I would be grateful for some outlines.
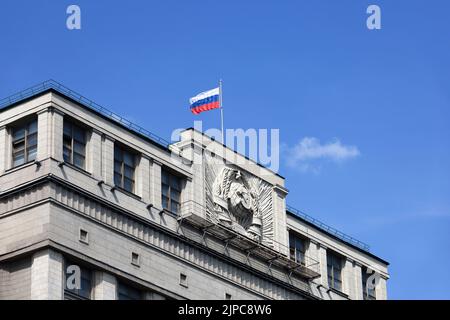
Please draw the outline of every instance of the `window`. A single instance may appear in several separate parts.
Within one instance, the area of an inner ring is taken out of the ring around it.
[[[295,235],[294,233],[290,232],[289,235],[289,243],[290,255],[290,259],[298,263],[305,264],[305,257],[306,247],[305,240]]]
[[[64,290],[66,300],[77,300],[90,299],[92,290],[92,274],[91,270],[82,267],[75,263],[68,261],[65,266],[65,292]]]
[[[163,208],[176,214],[178,214],[180,210],[181,185],[181,178],[170,173],[164,170],[162,172],[162,202]]]
[[[12,128],[12,153],[13,167],[21,165],[25,163],[33,161],[36,159],[37,151],[37,121],[36,119]]]
[[[180,273],[180,285],[186,287],[188,287],[187,275],[183,273]]]
[[[87,244],[89,243],[88,232],[86,230],[80,229],[79,232],[79,241],[84,243]]]
[[[132,252],[131,263],[136,266],[140,266],[140,255],[138,253]]]
[[[141,300],[143,299],[141,290],[123,283],[119,282],[118,287],[118,300]]]
[[[328,281],[329,287],[337,290],[342,291],[342,258],[336,254],[333,253],[329,251],[327,253],[327,261],[328,277]]]
[[[114,151],[114,181],[115,185],[129,192],[134,192],[134,186],[135,182],[134,178],[135,168],[135,161],[136,155],[128,151],[123,148],[116,145]]]
[[[79,168],[83,169],[85,168],[86,148],[86,133],[84,129],[68,121],[64,121],[63,138],[63,157],[65,162],[72,164]]]
[[[363,296],[364,300],[376,300],[376,296],[375,285],[377,285],[371,281],[374,281],[370,278],[373,274],[374,276],[374,271],[368,269],[367,267],[363,267],[362,270],[362,278],[363,292]]]

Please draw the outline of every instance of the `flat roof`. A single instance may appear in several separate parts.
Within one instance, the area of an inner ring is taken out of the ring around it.
[[[299,214],[294,211],[298,211],[293,208],[288,206],[286,212],[288,214],[296,219],[301,221],[309,226],[314,228],[317,230],[326,234],[332,238],[356,250],[385,264],[388,266],[389,262],[377,256],[370,252],[368,246],[364,243],[341,232],[331,227],[327,226],[314,218],[308,219],[309,216],[303,213]],[[326,228],[320,225],[319,223],[327,227]]]
[[[48,80],[0,100],[0,111],[6,110],[19,104],[50,92],[54,92],[71,101],[80,105],[90,111],[105,119],[113,122],[117,125],[140,137],[165,151],[170,152],[169,147],[171,143],[155,134],[113,112],[78,93],[53,80]],[[300,215],[294,211],[301,212],[289,206],[286,213],[317,229],[335,239],[387,265],[390,263],[371,253],[368,245],[322,223],[316,219],[312,218],[308,219],[309,216],[303,213]],[[244,155],[242,156],[260,166],[265,168],[280,177],[285,178]],[[199,131],[192,128],[188,128],[183,131],[194,130],[210,138],[212,138]],[[222,143],[225,148],[231,149]],[[236,150],[231,151],[238,153]],[[327,226],[325,228],[321,225]]]
[[[140,126],[128,120],[91,100],[76,92],[53,80],[48,80],[39,84],[21,91],[8,97],[4,98],[0,100],[0,112],[11,108],[19,104],[50,92],[56,93],[60,95],[64,98],[78,104],[79,105],[105,119],[113,122],[117,125],[143,138],[158,147],[166,151],[169,151],[170,142]]]

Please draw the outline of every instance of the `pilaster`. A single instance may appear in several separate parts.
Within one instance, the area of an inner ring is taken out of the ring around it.
[[[108,273],[101,271],[94,271],[94,300],[117,300],[117,282],[116,277]]]
[[[63,256],[59,253],[50,249],[46,249],[35,253],[32,258],[31,275],[31,300],[63,300]]]

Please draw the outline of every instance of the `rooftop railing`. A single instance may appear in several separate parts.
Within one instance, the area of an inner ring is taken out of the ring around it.
[[[40,93],[50,89],[55,89],[68,97],[89,108],[126,127],[127,128],[145,136],[155,142],[167,148],[170,146],[170,142],[134,123],[113,112],[78,93],[57,82],[54,80],[48,80],[19,92],[15,94],[0,100],[0,109],[12,104]]]
[[[350,244],[351,244],[365,251],[370,252],[370,248],[369,245],[350,236],[324,223],[297,209],[290,206],[286,206],[287,210],[291,213],[301,218],[323,230]]]
[[[172,144],[170,142],[134,123],[113,112],[63,85],[54,80],[48,80],[0,100],[0,109],[43,92],[50,89],[54,89],[58,91],[77,102],[95,111],[112,120],[133,131],[138,133],[167,148]],[[313,224],[323,230],[332,234],[342,240],[368,252],[370,251],[370,247],[366,244],[316,219],[301,211],[290,206],[287,206],[287,210],[293,214]]]

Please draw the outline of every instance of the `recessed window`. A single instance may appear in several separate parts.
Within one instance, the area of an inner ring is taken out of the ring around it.
[[[183,273],[180,273],[180,285],[186,287],[188,287],[187,275]]]
[[[33,161],[36,159],[37,151],[37,120],[35,119],[14,127],[13,127],[11,132],[12,134],[12,157],[13,167],[16,167],[25,163]]]
[[[373,277],[371,278],[374,274],[374,271],[370,270],[366,267],[362,267],[362,278],[363,292],[363,296],[364,300],[376,300],[376,283],[374,283],[374,281]]]
[[[162,174],[162,204],[163,208],[176,214],[178,214],[180,210],[181,186],[181,178],[163,169]]]
[[[294,233],[293,232],[289,232],[289,243],[290,255],[290,259],[298,263],[305,264],[306,240],[298,236]]]
[[[119,281],[117,290],[118,292],[118,300],[142,300],[143,298],[143,292],[140,290],[134,287],[124,283],[120,282]]]
[[[327,251],[327,261],[328,279],[328,283],[329,287],[337,290],[342,291],[342,269],[343,261],[342,257],[328,250]]]
[[[132,252],[131,263],[136,266],[140,266],[140,255],[138,253]]]
[[[114,153],[114,181],[115,185],[129,192],[134,192],[135,179],[134,177],[135,173],[135,169],[136,155],[125,149],[115,144]]]
[[[85,167],[86,151],[86,130],[81,127],[74,124],[66,120],[64,121],[63,140],[63,157],[65,162],[72,164],[82,169],[86,168]]]
[[[86,244],[88,244],[89,240],[88,236],[88,232],[86,230],[80,229],[79,232],[79,238],[80,242],[82,242]]]
[[[65,266],[65,283],[64,298],[67,300],[78,300],[89,299],[91,298],[93,282],[92,279],[92,271],[74,262],[66,261]]]
[[[232,300],[232,295],[228,293],[225,293],[225,300]]]

